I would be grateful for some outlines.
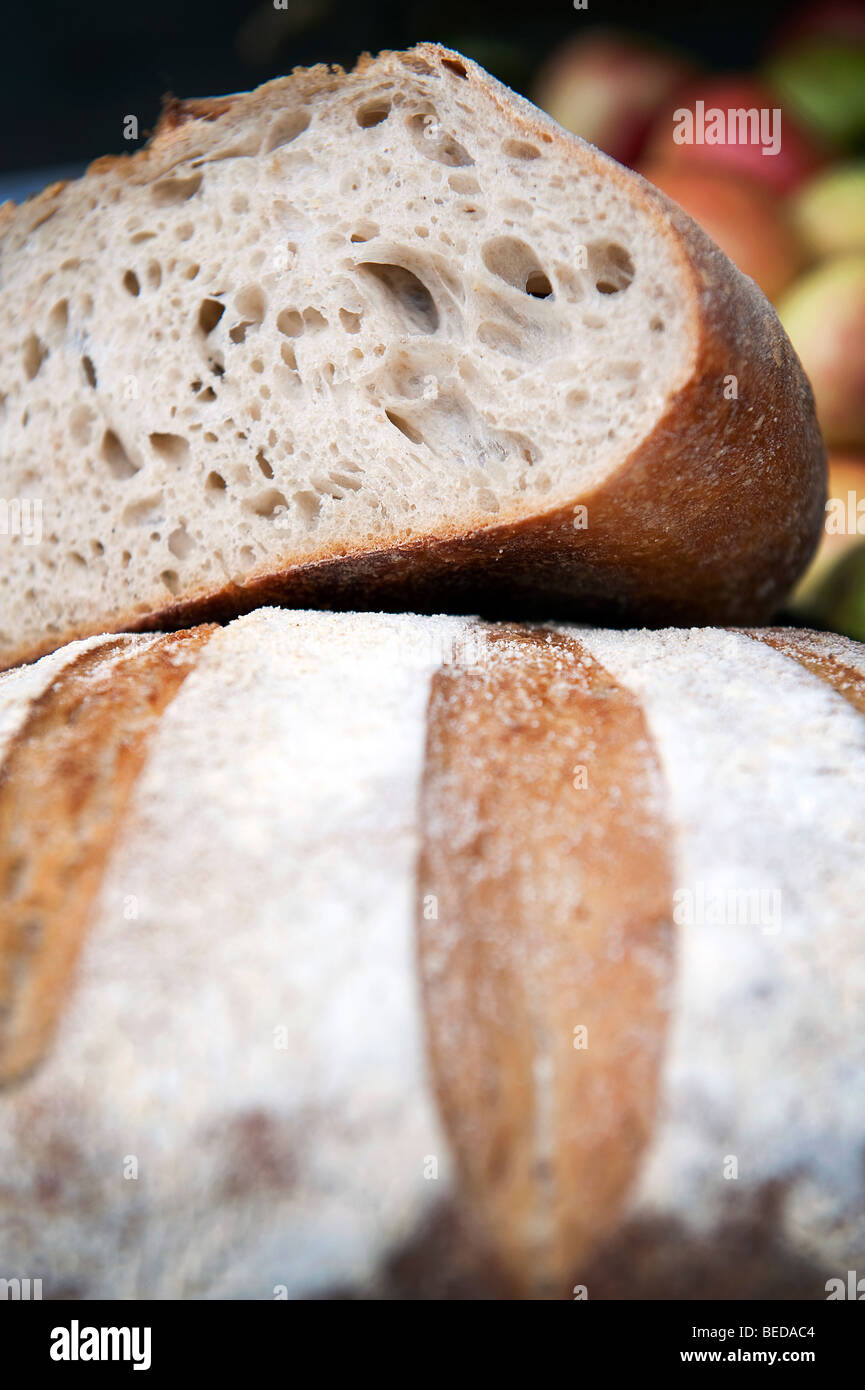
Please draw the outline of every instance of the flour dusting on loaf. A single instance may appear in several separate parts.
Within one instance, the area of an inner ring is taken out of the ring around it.
[[[783,1192],[779,1231],[793,1248],[843,1269],[865,1249],[862,1157],[865,1147],[861,1079],[865,1074],[865,1045],[860,1024],[865,1008],[865,952],[862,948],[862,904],[865,899],[865,721],[846,701],[796,663],[740,634],[719,632],[607,633],[579,629],[578,637],[607,669],[639,695],[664,768],[674,823],[677,891],[682,892],[677,941],[678,970],[662,1101],[651,1154],[634,1193],[634,1214],[672,1217],[708,1239],[759,1193],[779,1184]],[[752,922],[731,921],[730,895],[767,894]],[[738,1162],[738,1178],[730,1178],[730,1156]],[[861,647],[848,653],[861,662]]]
[[[106,801],[119,820],[108,864],[100,859],[77,971],[65,983],[53,1039],[0,1092],[0,1248],[11,1268],[38,1271],[49,1297],[429,1296],[461,1266],[464,1293],[516,1288],[565,1294],[587,1281],[590,1296],[778,1297],[794,1266],[797,1297],[824,1298],[825,1281],[865,1261],[864,1039],[865,729],[858,687],[865,649],[828,636],[701,629],[656,632],[492,625],[465,619],[261,610],[212,633],[182,638],[193,669],[157,717],[128,796]],[[123,660],[82,647],[0,680],[0,691],[42,692],[42,714],[70,698],[70,738],[110,709],[111,727],[97,747],[117,751],[138,717],[120,694],[130,670],[179,638],[122,641]],[[13,738],[0,775],[0,812],[37,840],[47,820],[32,765]],[[70,902],[94,861],[69,852],[88,829],[69,808],[40,852],[67,865]],[[0,977],[21,975],[21,951],[0,932]],[[19,871],[0,873],[0,926],[7,926]],[[57,796],[74,796],[74,775],[57,761]]]
[[[92,1296],[272,1297],[279,1285],[295,1296],[371,1286],[449,1192],[451,1161],[426,1080],[413,935],[416,814],[429,675],[464,637],[465,622],[261,611],[216,634],[163,719],[133,799],[56,1046],[19,1105],[11,1094],[1,1100],[0,1166],[24,1216],[7,1235],[6,1254],[53,1272],[52,1286],[80,1284]],[[38,1195],[59,1149],[75,1137],[63,1181],[67,1199],[46,1228]],[[128,1155],[138,1163],[137,1181],[123,1179]],[[99,1221],[88,1219],[91,1202],[98,1201]]]

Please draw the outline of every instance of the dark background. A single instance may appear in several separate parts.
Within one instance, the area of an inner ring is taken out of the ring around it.
[[[142,136],[156,122],[163,94],[203,96],[246,89],[294,67],[322,61],[351,66],[360,51],[407,47],[421,40],[436,40],[461,49],[519,90],[526,90],[539,60],[560,40],[593,27],[621,27],[683,46],[717,68],[747,67],[756,59],[787,4],[737,0],[671,0],[657,5],[591,0],[586,11],[576,11],[571,0],[531,0],[513,6],[482,0],[286,0],[287,9],[275,10],[271,0],[139,0],[79,0],[75,3],[33,0],[5,11],[0,66],[0,172],[79,165],[100,154],[129,152],[136,146],[122,137],[123,116],[137,115]]]

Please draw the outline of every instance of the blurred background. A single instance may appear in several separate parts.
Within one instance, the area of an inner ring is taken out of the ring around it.
[[[784,616],[865,639],[865,0],[831,0],[808,4],[738,3],[708,6],[671,0],[652,5],[593,0],[540,0],[512,6],[487,0],[357,0],[211,0],[193,5],[161,0],[134,7],[111,0],[78,0],[74,6],[52,0],[5,14],[0,74],[0,197],[19,200],[55,178],[74,177],[98,154],[130,152],[144,143],[165,95],[202,96],[246,89],[299,65],[323,62],[352,66],[358,54],[433,39],[459,49],[550,112],[561,123],[647,176],[692,215],[773,301],[811,379],[830,456],[830,480],[824,543]],[[781,144],[777,155],[763,155],[758,143],[676,143],[674,112],[743,109],[781,112]]]

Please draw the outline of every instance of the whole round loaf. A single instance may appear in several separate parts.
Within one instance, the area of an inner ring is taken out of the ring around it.
[[[45,1297],[178,1298],[584,1296],[825,1298],[827,1280],[865,1266],[865,1033],[865,924],[865,649],[838,637],[790,630],[624,632],[485,624],[474,620],[260,610],[219,629],[84,641],[0,679],[0,1247],[4,1276],[42,1278]]]

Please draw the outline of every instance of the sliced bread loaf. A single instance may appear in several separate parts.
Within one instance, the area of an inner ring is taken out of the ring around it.
[[[132,157],[99,159],[82,179],[0,212],[0,493],[6,504],[0,575],[0,663],[26,659],[77,635],[229,616],[264,602],[330,606],[533,610],[654,621],[755,621],[765,618],[808,560],[823,514],[823,454],[807,382],[768,302],[678,209],[644,181],[561,128],[461,56],[432,45],[361,61],[353,73],[317,66],[243,95],[169,105],[150,144]],[[16,507],[31,500],[41,506],[41,534],[15,534]]]

